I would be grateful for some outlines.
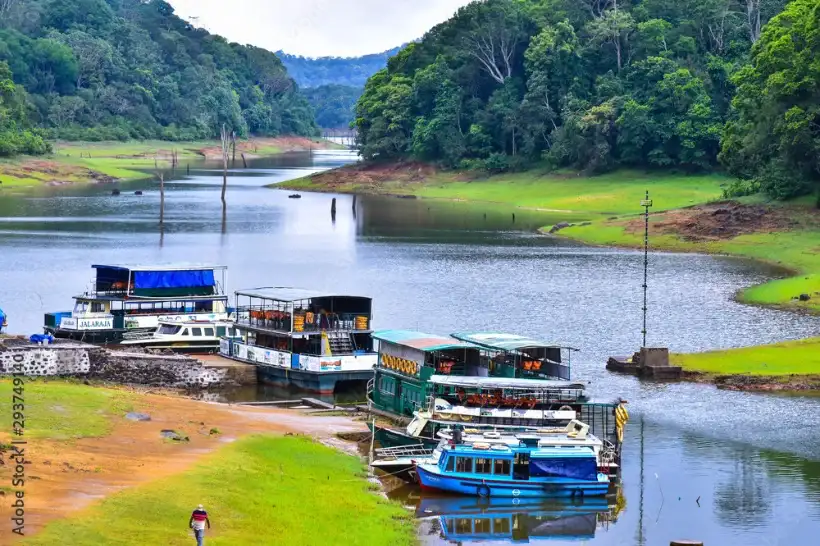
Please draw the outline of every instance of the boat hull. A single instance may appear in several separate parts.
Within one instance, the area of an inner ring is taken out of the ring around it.
[[[420,485],[425,490],[436,490],[473,496],[486,497],[535,498],[581,498],[589,496],[602,496],[607,494],[609,487],[609,481],[587,481],[564,478],[554,478],[547,481],[528,480],[524,481],[486,479],[455,475],[447,475],[437,472],[437,466],[420,464],[415,468]]]
[[[382,447],[424,446],[424,448],[432,450],[438,445],[441,439],[415,437],[408,435],[404,430],[369,424],[368,426],[374,431],[375,437],[375,441]]]
[[[153,328],[135,329],[82,330],[72,330],[50,327],[44,327],[45,333],[49,334],[59,339],[66,339],[94,344],[116,344],[123,340],[124,334],[132,332],[145,333],[153,332]]]
[[[373,370],[326,372],[316,372],[307,370],[270,366],[257,365],[257,377],[259,382],[279,386],[293,386],[303,390],[323,394],[333,394],[342,383],[351,388],[364,387],[373,376]]]

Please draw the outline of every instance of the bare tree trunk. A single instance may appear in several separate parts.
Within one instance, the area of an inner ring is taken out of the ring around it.
[[[236,149],[236,132],[232,131],[231,135],[232,147],[232,164],[235,163]]]
[[[750,35],[750,39],[753,44],[759,40],[761,31],[761,14],[760,6],[761,0],[746,0],[747,18]]]

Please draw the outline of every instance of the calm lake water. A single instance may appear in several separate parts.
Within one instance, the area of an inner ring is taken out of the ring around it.
[[[9,315],[11,332],[40,332],[43,312],[70,309],[72,296],[83,291],[92,278],[91,263],[135,263],[202,262],[229,265],[229,289],[290,285],[373,296],[376,327],[420,329],[443,334],[460,330],[501,330],[563,342],[583,349],[573,356],[573,378],[588,380],[593,397],[627,397],[632,418],[627,428],[620,512],[606,523],[597,506],[480,507],[421,496],[406,488],[394,494],[423,515],[420,533],[424,544],[474,540],[490,543],[486,516],[471,521],[466,515],[494,512],[492,527],[501,543],[513,538],[562,544],[581,538],[595,545],[665,545],[675,538],[696,538],[708,544],[814,544],[820,532],[820,438],[815,425],[820,412],[820,398],[722,392],[706,385],[644,383],[603,370],[608,354],[631,354],[640,344],[642,253],[592,248],[534,234],[536,227],[552,223],[548,214],[485,205],[378,197],[361,197],[354,217],[351,196],[339,196],[335,223],[329,215],[331,195],[302,193],[302,199],[288,199],[289,191],[266,189],[262,186],[350,162],[345,152],[320,152],[252,162],[251,169],[231,172],[224,227],[219,198],[221,174],[216,165],[192,165],[190,176],[167,183],[165,229],[158,228],[159,197],[155,181],[121,185],[122,195],[111,196],[111,187],[99,186],[17,197],[0,192],[0,305]],[[743,260],[682,254],[653,254],[650,259],[649,341],[682,352],[747,345],[820,334],[820,319],[739,305],[730,300],[736,289],[779,275],[776,270]]]

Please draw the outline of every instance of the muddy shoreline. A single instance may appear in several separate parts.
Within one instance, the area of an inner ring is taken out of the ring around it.
[[[718,389],[734,391],[766,393],[776,392],[781,393],[816,393],[820,394],[820,375],[798,375],[770,376],[735,374],[715,374],[683,370],[683,381],[715,385]]]

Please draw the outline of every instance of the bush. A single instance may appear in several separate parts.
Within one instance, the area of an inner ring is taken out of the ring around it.
[[[755,194],[760,192],[760,184],[758,180],[744,180],[738,179],[732,181],[722,192],[722,197],[725,199],[736,198]]]
[[[506,154],[500,153],[492,153],[484,162],[484,169],[491,173],[496,174],[506,172],[510,169],[510,158]]]
[[[774,199],[783,200],[808,194],[812,191],[812,181],[803,173],[795,169],[791,168],[784,162],[780,160],[775,160],[766,165],[756,180],[761,190]]]

